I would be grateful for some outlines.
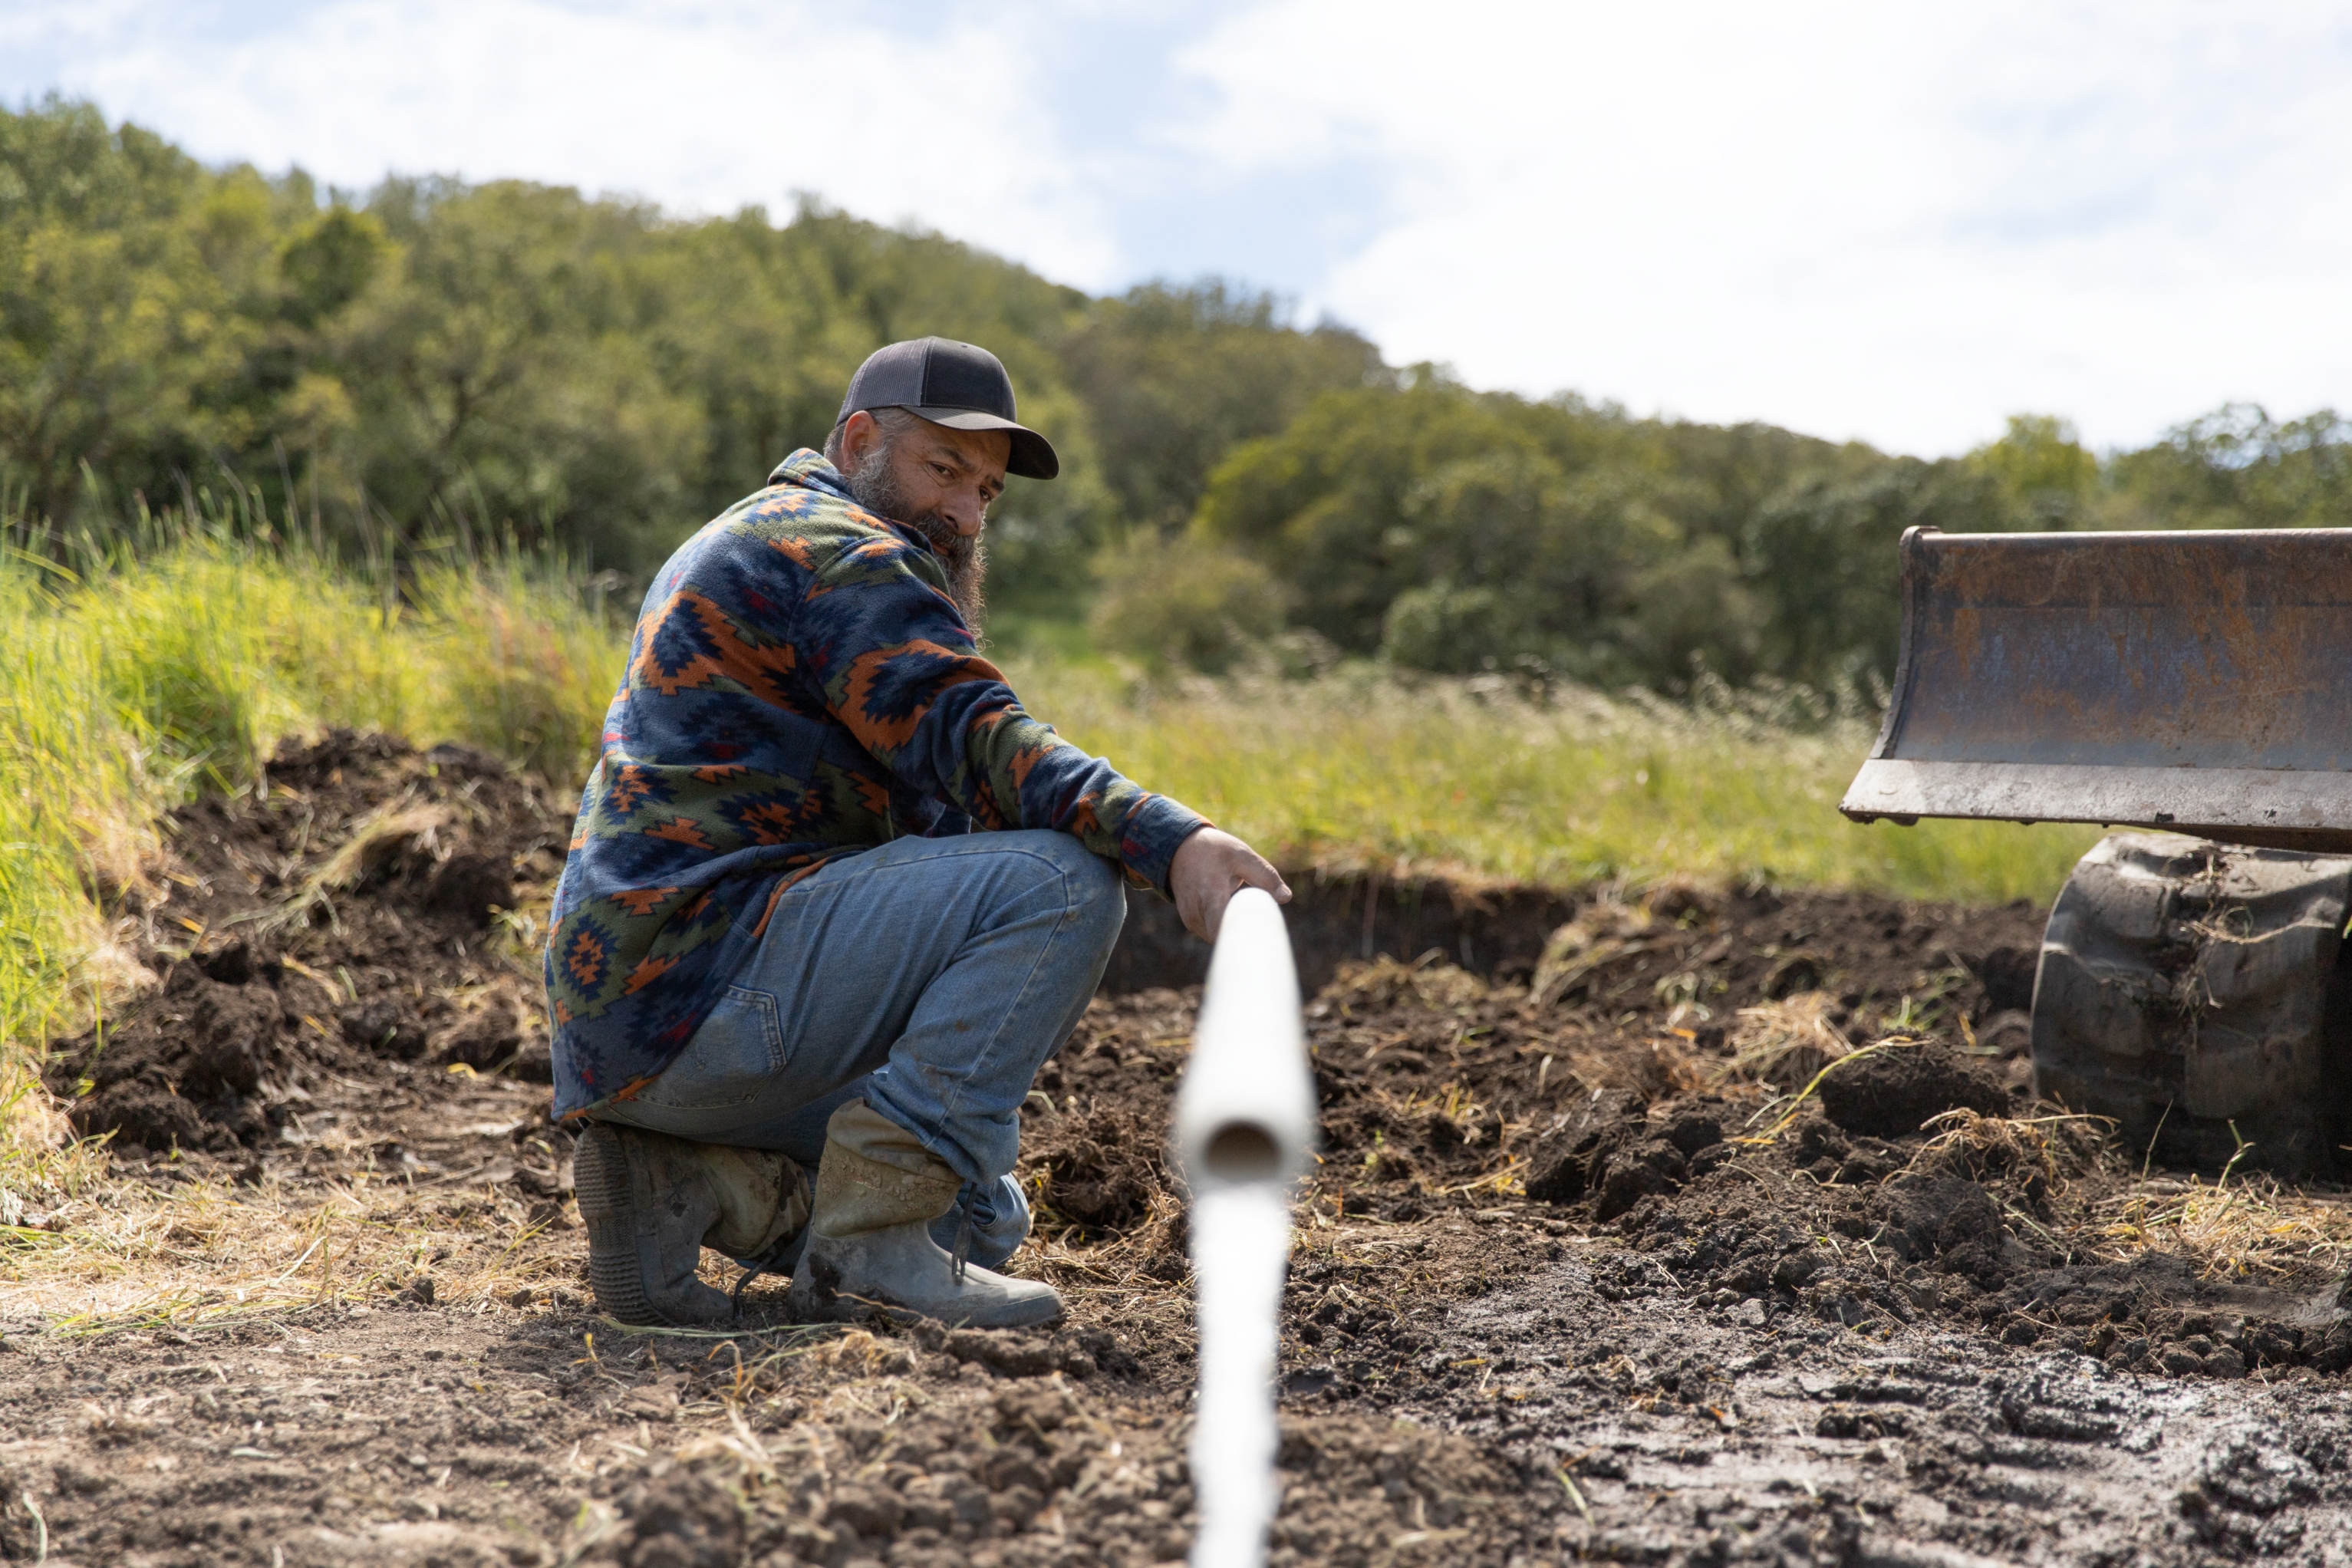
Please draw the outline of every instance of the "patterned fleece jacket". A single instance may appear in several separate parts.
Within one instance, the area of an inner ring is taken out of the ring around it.
[[[918,531],[859,509],[835,468],[805,449],[782,463],[764,488],[700,530],[665,565],[646,596],[556,894],[546,965],[559,1119],[636,1092],[677,1058],[762,935],[781,891],[829,861],[902,837],[1021,828],[1057,828],[1123,867],[1131,883],[1165,891],[1173,854],[1202,819],[1174,801],[1147,793],[1033,718],[988,661],[948,592],[944,566]]]

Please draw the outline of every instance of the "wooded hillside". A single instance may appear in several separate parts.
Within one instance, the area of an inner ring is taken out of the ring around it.
[[[992,526],[992,599],[1012,624],[1084,619],[1108,648],[1214,669],[1270,647],[1292,660],[1378,656],[1410,668],[1679,688],[1700,662],[1729,679],[1858,680],[1893,658],[1895,541],[1903,528],[2340,525],[2352,521],[2352,428],[2326,411],[2290,424],[2232,405],[2138,451],[2094,456],[2054,417],[2016,417],[2002,438],[1967,457],[1929,462],[1770,428],[1643,419],[1569,395],[1540,402],[1465,388],[1434,367],[1391,368],[1364,337],[1336,324],[1300,328],[1268,297],[1216,279],[1096,299],[943,237],[878,226],[817,205],[685,221],[645,205],[528,184],[394,178],[366,193],[322,192],[305,174],[206,167],[153,134],[56,100],[0,119],[0,517],[32,549],[134,540],[162,514],[201,515],[381,559],[511,540],[639,581],[684,534],[748,490],[791,448],[822,441],[850,372],[878,343],[932,331],[985,343],[1012,367],[1024,412],[1064,452],[1063,480],[1013,485]]]

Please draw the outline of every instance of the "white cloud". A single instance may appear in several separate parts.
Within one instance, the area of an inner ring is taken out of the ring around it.
[[[163,131],[208,158],[302,164],[342,184],[368,184],[388,169],[556,180],[707,213],[810,189],[870,217],[917,219],[1084,286],[1108,288],[1220,255],[1256,258],[1265,282],[1362,327],[1396,358],[1450,361],[1475,384],[1582,393],[1706,419],[1759,418],[1921,452],[1964,448],[2024,408],[2072,415],[2095,442],[2136,443],[2228,397],[2262,399],[2282,413],[2352,401],[2342,286],[2352,246],[2352,14],[2318,0],[2095,0],[1890,5],[1880,0],[1434,7],[1396,0],[1220,0],[1189,22],[1114,0],[1016,0],[990,8],[845,7],[803,0],[329,0],[285,8],[247,0],[64,0],[0,13],[0,91],[62,86]]]
[[[207,159],[301,165],[338,184],[369,185],[387,172],[457,173],[475,179],[515,175],[649,196],[686,211],[728,211],[751,201],[782,208],[798,190],[816,190],[888,222],[911,217],[1077,280],[1109,281],[1118,262],[1105,240],[1100,195],[1076,178],[1051,126],[1038,50],[1023,48],[1021,16],[1010,28],[976,15],[915,31],[892,31],[817,0],[654,0],[623,6],[545,0],[331,0],[280,13],[266,26],[233,37],[205,10],[126,5],[47,14],[51,40],[72,38],[58,85],[166,132]]]
[[[1375,147],[1393,170],[1402,216],[1325,281],[1318,299],[1402,355],[1453,361],[1474,383],[1583,392],[1712,419],[1758,417],[1910,449],[1951,450],[1995,433],[2004,411],[2042,407],[2074,415],[2095,440],[2134,441],[2229,396],[2263,397],[2292,410],[2347,397],[2346,337],[2327,310],[2352,238],[2352,170],[2339,155],[2352,121],[2345,30],[2326,7],[1745,5],[1526,8],[1507,21],[1361,0],[1286,0],[1220,27],[1184,63],[1218,88],[1222,110],[1192,132],[1195,146],[1240,171],[1345,143]]]

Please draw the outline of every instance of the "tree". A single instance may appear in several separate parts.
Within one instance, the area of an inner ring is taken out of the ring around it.
[[[1787,679],[1822,684],[1855,667],[1872,668],[1885,679],[1893,674],[1901,620],[1898,544],[1905,529],[1924,524],[1952,531],[1983,531],[2015,525],[1985,474],[1961,463],[1898,458],[1884,461],[1855,478],[1826,476],[1796,485],[1757,513],[1746,536],[1743,565],[1763,610],[1759,649],[1759,666]]]
[[[1216,279],[1096,299],[939,234],[874,225],[804,200],[781,223],[759,207],[709,220],[530,183],[390,179],[361,198],[320,191],[306,174],[203,165],[152,134],[58,99],[0,119],[0,518],[115,540],[153,510],[235,498],[239,527],[298,527],[351,552],[515,539],[642,580],[683,536],[751,490],[795,447],[823,444],[856,365],[882,342],[933,333],[986,344],[1013,372],[1023,414],[1063,455],[1056,483],[1014,480],[990,520],[991,600],[1001,630],[1037,618],[1073,624],[1097,600],[1098,637],[1150,658],[1220,668],[1286,625],[1344,654],[1454,674],[1507,668],[1675,690],[1695,669],[1819,682],[1893,663],[1897,541],[1903,528],[2352,526],[2352,425],[2327,411],[2284,422],[2254,405],[2231,405],[2102,463],[2056,416],[2023,415],[1963,460],[1929,464],[1770,427],[1636,418],[1613,405],[1474,392],[1435,367],[1389,368],[1370,342],[1339,325],[1293,326],[1275,299]]]
[[[2048,415],[2012,415],[2007,419],[2004,436],[1969,453],[1968,464],[1991,481],[2011,509],[2032,518],[2043,529],[2077,526],[2101,479],[2097,459],[2083,447],[2071,422]]]
[[[1212,278],[1185,288],[1153,282],[1095,305],[1067,337],[1062,353],[1072,390],[1084,405],[1097,444],[1106,456],[1105,479],[1126,523],[1171,533],[1189,521],[1218,459],[1242,441],[1273,436],[1287,426],[1322,392],[1394,384],[1375,346],[1349,330],[1329,323],[1303,332],[1283,323],[1275,300]]]
[[[236,273],[236,224],[220,221],[235,200],[205,210],[210,182],[199,166],[159,140],[128,126],[116,133],[89,107],[51,101],[32,114],[0,117],[0,468],[27,493],[33,511],[68,523],[96,497],[152,485],[171,468],[156,454],[188,455],[217,441],[217,385],[234,370],[247,330],[216,265]]]
[[[2107,514],[2126,526],[2218,528],[2352,527],[2352,424],[2326,408],[2299,420],[2279,422],[2259,405],[2231,404],[2169,430],[2163,439],[2140,451],[2119,454],[2114,460]]]

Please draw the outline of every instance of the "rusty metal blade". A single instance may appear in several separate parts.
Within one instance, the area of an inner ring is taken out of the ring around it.
[[[1901,540],[1904,626],[1893,700],[1879,739],[1840,806],[1855,821],[1944,816],[2155,826],[2233,842],[2309,849],[2352,848],[2352,530],[1952,535],[1914,527]]]

